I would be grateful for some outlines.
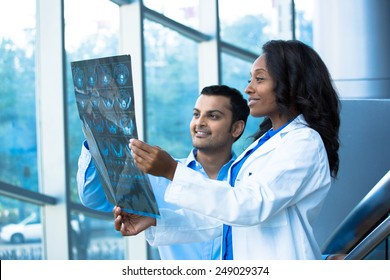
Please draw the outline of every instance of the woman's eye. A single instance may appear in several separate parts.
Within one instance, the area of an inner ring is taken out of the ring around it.
[[[255,78],[257,82],[261,82],[265,80],[265,78],[261,77],[257,77]]]
[[[266,80],[264,77],[258,77],[254,78],[257,83],[258,81],[258,83],[263,81]],[[248,79],[248,84],[252,82],[251,78],[249,81]]]

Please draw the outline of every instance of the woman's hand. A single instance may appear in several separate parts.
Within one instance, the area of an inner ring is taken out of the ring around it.
[[[151,146],[137,139],[131,139],[129,146],[131,150],[135,165],[142,171],[151,175],[164,177],[170,180],[172,180],[177,167],[177,163],[167,152],[156,146]]]

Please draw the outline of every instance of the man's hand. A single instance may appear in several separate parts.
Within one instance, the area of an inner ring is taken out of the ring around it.
[[[156,176],[160,176],[172,180],[177,167],[177,163],[167,152],[156,146],[151,146],[139,140],[135,139],[131,139],[129,146],[131,150],[134,162],[139,169],[146,173]]]
[[[151,226],[156,226],[156,219],[151,217],[138,215],[125,212],[119,207],[115,206],[113,210],[114,218],[114,224],[115,230],[120,231],[123,236],[133,236],[143,231]]]

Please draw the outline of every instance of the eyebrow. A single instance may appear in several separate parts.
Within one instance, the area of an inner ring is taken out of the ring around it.
[[[254,69],[254,72],[262,71],[269,72],[264,68],[260,68],[262,67]]]
[[[221,111],[217,109],[214,110],[209,110],[205,112],[208,113],[216,113],[214,112],[219,113],[223,115],[225,114]],[[200,110],[196,108],[193,108],[194,111],[198,111],[199,113]]]

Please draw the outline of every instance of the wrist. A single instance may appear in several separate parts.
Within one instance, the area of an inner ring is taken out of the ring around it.
[[[167,177],[166,178],[172,181],[174,177],[178,163],[174,160],[173,161],[173,162],[171,166],[168,171]]]

